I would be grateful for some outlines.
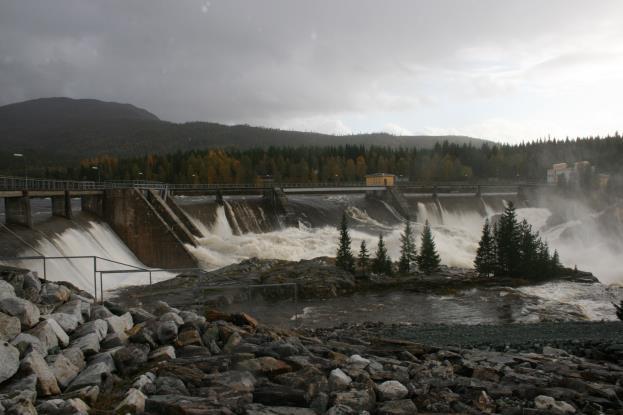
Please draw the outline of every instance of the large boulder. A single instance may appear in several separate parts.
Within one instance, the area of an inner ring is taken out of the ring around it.
[[[90,409],[88,405],[85,402],[78,398],[66,399],[68,400],[60,399],[54,399],[42,402],[36,408],[39,415],[84,415],[89,413]]]
[[[67,335],[57,322],[53,319],[49,319],[41,322],[27,333],[30,334],[38,338],[47,349],[49,352],[59,346],[66,347],[69,343],[69,338]]]
[[[77,338],[85,336],[85,335],[94,333],[98,336],[98,341],[102,341],[106,337],[108,330],[108,323],[101,319],[96,319],[79,326],[72,334],[72,338]]]
[[[146,396],[139,390],[134,388],[130,388],[127,393],[125,397],[115,408],[115,414],[121,415],[132,414],[143,414],[145,407]]]
[[[20,334],[21,330],[21,323],[19,318],[5,314],[0,312],[0,341],[9,341],[13,340],[16,336]]]
[[[80,324],[80,320],[74,314],[61,313],[56,312],[48,316],[43,317],[55,320],[67,334],[71,334]]]
[[[20,370],[26,374],[35,374],[37,377],[37,388],[39,396],[48,396],[60,394],[60,389],[54,374],[42,356],[38,352],[33,351],[26,356],[22,361],[20,365]]]
[[[409,415],[417,413],[417,408],[415,404],[411,400],[407,399],[401,399],[403,400],[398,400],[383,402],[377,409],[377,413],[380,415]]]
[[[137,324],[156,319],[156,316],[152,314],[141,308],[130,308],[129,311],[132,317],[135,324]]]
[[[126,331],[131,329],[133,325],[132,317],[129,312],[121,316],[114,315],[105,319],[108,325],[108,333],[113,333],[117,335],[122,342],[127,341],[128,337]]]
[[[65,389],[78,374],[80,369],[76,366],[66,357],[62,354],[57,354],[55,355],[51,355],[46,358],[46,360],[51,370],[56,378],[59,385],[60,385],[61,389]]]
[[[405,398],[409,393],[407,388],[403,384],[399,382],[394,380],[389,380],[391,381],[386,381],[379,385],[378,386],[378,391],[380,400],[384,401],[399,400]]]
[[[149,347],[143,344],[130,344],[127,346],[123,347],[116,352],[113,357],[117,368],[121,375],[128,376],[135,373],[139,369],[141,365],[147,362],[149,350]]]
[[[16,297],[15,288],[9,282],[2,280],[0,280],[0,300],[7,298]]]
[[[76,347],[70,347],[61,351],[61,354],[66,357],[69,361],[81,371],[86,365],[84,354],[80,348]]]
[[[174,321],[169,320],[163,321],[158,324],[156,331],[157,336],[160,343],[164,345],[173,342],[177,338],[178,330],[178,325]]]
[[[100,341],[99,337],[97,333],[93,332],[82,337],[76,339],[72,341],[71,346],[78,348],[82,351],[84,355],[88,356],[100,352]]]
[[[20,356],[24,357],[29,352],[32,350],[36,351],[43,356],[47,356],[48,350],[46,346],[36,337],[30,334],[26,333],[21,333],[14,338],[10,343],[17,348],[20,352]]]
[[[112,375],[110,365],[105,362],[99,362],[90,365],[81,372],[68,387],[66,391],[74,391],[89,386],[97,386],[101,388],[104,384],[112,380]]]
[[[241,361],[236,364],[236,370],[244,370],[252,373],[266,376],[269,375],[273,376],[289,372],[293,369],[290,366],[284,362],[271,357],[260,357],[258,358],[250,359]]]
[[[29,301],[18,297],[6,297],[0,300],[0,311],[12,316],[19,318],[22,328],[27,329],[32,327],[39,322],[40,314],[39,308]]]
[[[84,323],[83,306],[83,302],[79,299],[73,299],[64,304],[57,307],[54,311],[54,313],[68,314],[74,316],[80,323]]]
[[[10,344],[4,341],[0,342],[0,383],[1,383],[10,378],[16,373],[19,368],[20,364],[19,357],[20,359],[20,354],[18,349]]]
[[[42,285],[40,293],[41,299],[43,303],[49,304],[53,304],[64,303],[68,301],[71,295],[71,291],[65,286],[49,282]]]
[[[352,382],[352,378],[345,373],[340,369],[338,368],[331,371],[329,377],[329,385],[332,391],[344,390],[348,388]]]

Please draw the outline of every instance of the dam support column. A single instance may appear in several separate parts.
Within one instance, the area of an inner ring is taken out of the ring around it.
[[[137,257],[141,262],[150,267],[173,268],[192,268],[197,266],[197,261],[188,248],[192,240],[192,236],[185,233],[180,233],[181,224],[177,218],[164,218],[163,215],[170,215],[171,211],[158,200],[158,207],[151,203],[145,195],[135,188],[106,190],[103,199],[103,218]]]
[[[283,214],[285,218],[285,222],[286,226],[298,226],[298,220],[295,212],[290,206],[286,195],[282,188],[275,187],[264,191],[263,197],[265,202],[269,204],[275,211]]]
[[[5,197],[5,218],[6,224],[15,224],[25,226],[32,229],[32,216],[30,199],[27,192],[24,192],[24,195],[20,197]]]
[[[71,220],[73,215],[72,214],[71,198],[69,192],[65,191],[64,195],[60,196],[51,196],[52,206],[52,215],[54,216],[63,217]]]
[[[82,196],[81,199],[82,211],[90,213],[102,219],[104,215],[104,195],[100,194],[101,195],[90,195]]]

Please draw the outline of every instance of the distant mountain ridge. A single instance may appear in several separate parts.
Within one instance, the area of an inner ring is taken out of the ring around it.
[[[54,98],[40,98],[0,107],[0,139],[4,151],[29,151],[46,154],[60,161],[106,154],[121,156],[134,156],[152,153],[160,154],[216,147],[236,147],[241,148],[279,146],[321,146],[351,144],[368,146],[373,145],[396,147],[402,146],[422,148],[431,148],[438,142],[446,141],[459,144],[470,144],[478,146],[488,141],[464,136],[395,136],[384,133],[376,133],[339,136],[309,132],[291,131],[241,125],[230,126],[209,122],[191,122],[179,124],[161,120],[155,115],[144,109],[132,105],[88,99]]]

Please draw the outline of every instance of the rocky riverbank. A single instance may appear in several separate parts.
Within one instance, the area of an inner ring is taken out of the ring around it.
[[[484,340],[474,348],[455,346],[439,335],[417,339],[417,327],[373,325],[346,326],[330,330],[280,330],[265,326],[244,313],[228,314],[210,309],[196,312],[175,308],[159,300],[146,308],[126,307],[116,303],[97,304],[86,294],[67,284],[44,282],[30,272],[0,272],[0,414],[135,414],[238,414],[263,415],[463,413],[542,414],[609,414],[622,413],[623,340],[615,341],[622,328],[611,323],[601,329],[613,333],[600,350],[598,339],[592,348],[603,353],[582,353],[581,343],[568,350],[550,347],[558,340],[555,334],[529,347],[500,347],[496,338],[488,348]],[[535,339],[540,325],[524,325],[521,330],[535,330]],[[594,327],[606,323],[589,323]]]

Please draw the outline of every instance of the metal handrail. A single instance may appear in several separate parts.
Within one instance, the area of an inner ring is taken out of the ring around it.
[[[62,191],[77,191],[123,189],[132,188],[177,191],[175,190],[216,190],[239,189],[256,189],[289,188],[368,187],[364,181],[349,182],[321,182],[311,183],[281,182],[261,183],[257,184],[249,183],[216,184],[196,183],[173,184],[150,181],[108,181],[102,182],[28,178],[9,176],[0,176],[0,190],[6,190],[21,191],[25,190]],[[436,182],[430,181],[418,181],[414,182],[400,181],[396,182],[396,187],[426,187],[437,186],[472,187],[476,186],[487,187],[522,186],[536,186],[547,185],[543,182],[533,181],[501,181],[497,182],[485,181],[467,181],[440,181]]]
[[[205,269],[197,268],[146,268],[94,255],[53,256],[36,255],[32,256],[22,256],[0,257],[0,261],[16,261],[41,260],[43,265],[43,279],[47,282],[47,261],[52,260],[65,260],[84,259],[93,260],[94,296],[97,301],[98,290],[97,287],[97,274],[100,274],[100,296],[102,303],[104,298],[103,281],[102,274],[121,273],[148,273],[149,277],[149,285],[151,286],[153,282],[152,278],[152,274],[158,272],[176,272],[187,271],[200,272],[204,273]],[[99,260],[122,266],[129,268],[119,270],[99,269],[97,261]]]

